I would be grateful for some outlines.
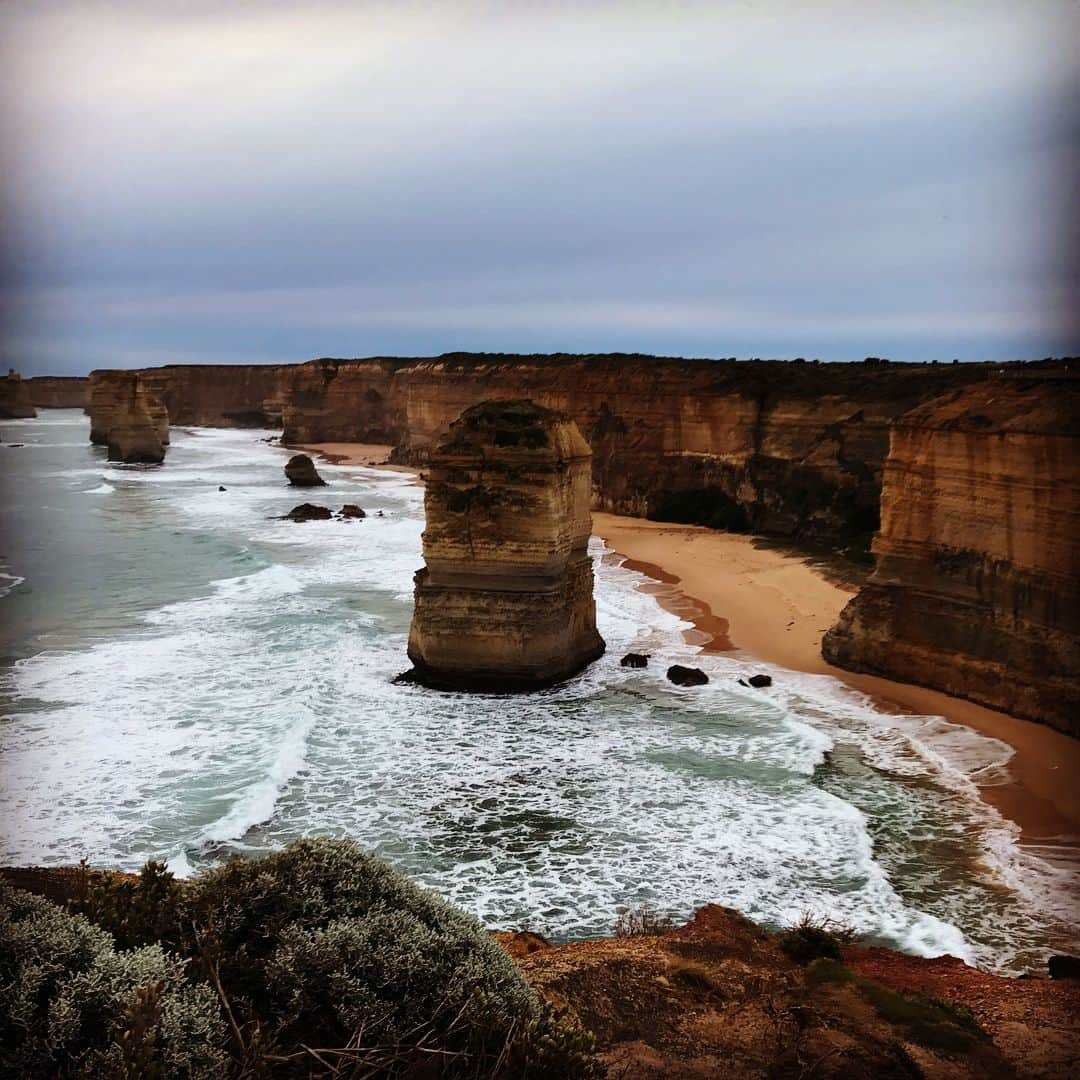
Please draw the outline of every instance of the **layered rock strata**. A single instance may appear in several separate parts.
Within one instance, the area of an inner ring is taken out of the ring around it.
[[[36,411],[30,395],[28,386],[17,372],[12,370],[0,380],[0,418],[11,419],[32,418],[36,416]]]
[[[605,646],[596,628],[592,564],[587,549],[590,532],[590,448],[570,418],[527,401],[486,402],[466,410],[432,449],[425,493],[424,567],[415,576],[415,609],[407,647],[416,681],[440,688],[511,692],[541,688],[573,675],[602,654]]]
[[[87,406],[91,423],[90,441],[108,447],[109,460],[127,463],[160,463],[164,458],[169,439],[169,416],[162,402],[148,389],[139,373],[134,371],[108,371],[92,373]]]
[[[928,686],[1080,735],[1080,379],[1014,378],[1003,376],[948,394],[906,413],[894,423],[884,474],[881,529],[874,542],[877,565],[868,585],[849,603],[823,641],[824,658],[843,667]]]
[[[85,408],[89,380],[85,377],[45,376],[35,376],[26,380],[32,402],[37,408]]]

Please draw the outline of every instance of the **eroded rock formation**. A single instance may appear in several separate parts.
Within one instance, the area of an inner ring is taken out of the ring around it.
[[[31,418],[37,416],[27,385],[16,371],[10,370],[8,374],[0,380],[0,418],[10,419]]]
[[[322,479],[309,455],[305,454],[296,454],[289,459],[284,468],[286,477],[292,486],[303,487],[310,487],[325,486],[326,482]]]
[[[87,405],[91,423],[90,442],[108,447],[109,460],[127,463],[160,463],[164,458],[169,439],[169,416],[162,402],[148,388],[137,371],[99,371],[91,374]]]
[[[35,376],[26,380],[33,404],[39,408],[73,408],[84,409],[86,405],[88,382],[87,377],[43,376]]]
[[[590,531],[590,448],[570,418],[527,401],[484,402],[463,412],[432,450],[425,494],[424,568],[415,575],[415,609],[407,648],[416,681],[435,687],[498,691],[520,691],[547,686],[573,675],[604,652],[604,644],[596,628],[592,564],[587,548]]]
[[[907,413],[894,424],[884,477],[881,530],[873,543],[878,562],[870,581],[847,606],[822,643],[825,658],[841,666],[928,686],[1080,735],[1080,381],[1066,377],[1040,379],[999,377],[937,399]]]

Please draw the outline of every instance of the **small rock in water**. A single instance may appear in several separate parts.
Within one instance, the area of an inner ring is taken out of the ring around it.
[[[1049,958],[1048,965],[1050,979],[1080,979],[1080,959],[1064,955],[1054,955]]]
[[[691,668],[676,664],[671,666],[667,671],[667,678],[673,683],[680,686],[694,686],[707,684],[709,680],[707,675],[699,669]]]
[[[764,688],[772,685],[772,680],[771,676],[763,674],[757,674],[750,677],[746,684],[754,688]]]
[[[291,485],[301,487],[325,486],[326,482],[320,477],[311,458],[305,454],[298,454],[293,456],[285,466],[285,474]]]
[[[223,486],[219,486],[218,491],[221,492],[225,492],[227,489]]]
[[[330,520],[333,515],[329,508],[306,503],[297,506],[284,517],[295,522],[304,522],[316,520]]]
[[[344,504],[338,514],[339,517],[345,519],[362,519],[366,517],[366,512],[360,507],[354,504]]]
[[[649,659],[649,655],[634,653],[632,652],[625,655],[620,662],[620,666],[631,668],[642,668],[646,667]]]

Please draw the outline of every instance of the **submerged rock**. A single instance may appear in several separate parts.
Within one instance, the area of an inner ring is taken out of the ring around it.
[[[360,507],[354,504],[345,504],[338,513],[338,517],[345,519],[362,519],[367,516],[365,511]]]
[[[668,667],[667,674],[668,681],[680,686],[695,686],[707,684],[709,680],[708,676],[700,669],[687,667],[678,664]]]
[[[630,668],[645,668],[651,656],[631,652],[625,655],[620,662],[620,666]]]
[[[423,537],[426,566],[415,575],[415,609],[407,648],[418,681],[432,687],[507,692],[541,688],[570,677],[603,653],[605,645],[596,628],[592,562],[587,550],[591,527],[591,450],[570,418],[527,401],[484,402],[465,411],[437,443],[431,455],[425,498],[426,528]]]
[[[334,516],[329,508],[308,503],[304,503],[297,506],[284,517],[295,522],[304,522],[318,520],[329,520]]]
[[[764,674],[756,674],[748,678],[747,685],[753,688],[764,688],[772,685],[772,680],[771,676]]]
[[[311,458],[306,454],[297,454],[292,457],[284,467],[285,474],[291,486],[304,487],[326,486],[326,482],[319,475]]]

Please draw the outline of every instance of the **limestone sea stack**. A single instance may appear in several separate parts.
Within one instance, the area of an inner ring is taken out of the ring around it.
[[[545,687],[572,676],[601,655],[606,647],[596,628],[592,564],[586,548],[591,531],[591,450],[571,418],[525,400],[483,402],[464,411],[432,448],[425,492],[426,529],[423,538],[425,565],[415,576],[415,609],[407,647],[415,681],[438,688],[516,693]]]
[[[8,374],[0,380],[0,418],[8,419],[34,418],[37,414],[30,395],[28,386],[14,370],[9,370]]]
[[[1080,381],[1073,377],[1024,378],[1003,376],[946,395],[908,412],[894,424],[884,470],[881,528],[873,544],[878,563],[869,582],[847,606],[822,643],[824,658],[840,666],[927,686],[1080,735]]]
[[[94,371],[90,378],[87,405],[91,423],[91,443],[108,446],[108,460],[126,463],[160,463],[164,458],[169,439],[169,417],[164,405],[158,397],[150,391],[137,371]]]

